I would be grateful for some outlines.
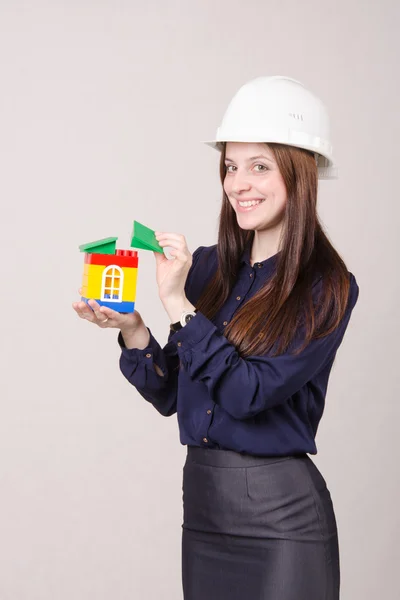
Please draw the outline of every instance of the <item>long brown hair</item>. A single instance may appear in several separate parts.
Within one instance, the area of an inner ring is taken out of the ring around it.
[[[250,299],[244,303],[224,329],[224,336],[234,345],[241,356],[269,354],[273,356],[286,352],[301,328],[305,330],[300,337],[304,344],[296,350],[295,355],[305,348],[312,339],[326,336],[337,327],[345,312],[349,291],[349,274],[345,264],[326,236],[317,215],[317,192],[318,182],[316,161],[313,152],[283,144],[267,143],[273,153],[286,187],[287,199],[279,251],[274,272],[263,287]],[[253,242],[254,230],[243,230],[238,225],[235,212],[224,190],[220,213],[217,249],[218,263],[217,270],[196,303],[196,308],[211,320],[228,298],[238,275],[240,259],[246,245]],[[226,146],[224,142],[220,162],[220,175],[222,186],[226,175],[225,157]],[[317,302],[313,299],[312,288],[317,279],[321,279],[320,292]]]

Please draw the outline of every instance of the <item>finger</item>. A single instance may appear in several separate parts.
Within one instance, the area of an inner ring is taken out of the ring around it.
[[[91,309],[85,302],[81,301],[80,302],[76,302],[72,304],[77,313],[79,317],[80,317],[87,320],[94,321],[95,317],[92,310]]]
[[[188,256],[187,253],[182,251],[178,249],[173,249],[169,251],[170,254],[176,258],[178,258],[180,261],[185,262],[188,260]]]
[[[100,305],[96,300],[92,299],[88,301],[93,310],[94,314],[96,318],[96,324],[101,325],[107,323],[112,320],[113,322],[108,324],[112,324],[114,327],[121,320],[120,313],[111,309],[108,307]]]
[[[154,252],[154,256],[157,264],[159,263],[157,262],[164,262],[167,260],[168,260],[164,252],[160,253],[161,252]]]
[[[174,248],[170,250],[169,249],[169,254],[174,258],[178,259],[181,263],[185,264],[190,262],[192,258],[192,257],[189,251],[185,248],[183,250],[179,248]]]
[[[177,240],[181,240],[185,243],[185,236],[182,234],[171,232],[161,232],[156,235],[155,236],[158,242],[160,242],[160,240],[167,240],[165,239],[173,240],[171,239]]]
[[[102,312],[102,308],[103,308],[96,300],[92,299],[91,299],[87,301],[89,305],[92,309],[98,323],[100,323],[104,322],[108,320],[108,317]]]
[[[157,239],[159,245],[165,245],[169,244],[174,245],[180,244],[182,245],[186,245],[185,237],[181,236],[175,236],[172,234],[165,235]]]
[[[168,247],[176,249],[183,252],[186,251],[189,253],[187,246],[185,241],[172,239],[171,239],[160,240],[159,245],[163,248],[164,252],[167,246]]]
[[[80,305],[79,307],[80,303],[78,302],[73,302],[72,305],[73,309],[78,313],[81,312]]]
[[[102,319],[105,319],[106,317],[111,320],[112,319],[117,322],[120,318],[121,313],[110,308],[105,306],[101,306],[99,310]]]
[[[88,301],[88,305],[94,310],[99,310],[100,306],[96,300],[94,299],[89,299]]]
[[[102,306],[100,309],[100,316],[99,318],[100,322],[100,326],[110,327],[119,327],[123,320],[123,315],[117,311],[114,310],[107,307]]]

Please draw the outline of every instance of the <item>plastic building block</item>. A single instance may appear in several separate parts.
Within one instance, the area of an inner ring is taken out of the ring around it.
[[[82,282],[82,297],[104,300],[114,304],[125,302],[131,302],[135,301],[138,267],[129,267],[121,266],[116,263],[105,265],[100,265],[85,263],[84,268]]]
[[[110,237],[88,243],[80,245],[79,248],[81,252],[89,252],[99,254],[115,255],[115,250],[116,242],[118,238],[116,237]]]
[[[117,250],[115,254],[102,254],[85,252],[82,285],[81,299],[87,303],[89,299],[95,299],[100,305],[109,307],[118,312],[125,313],[134,312],[138,269],[138,252],[133,250]]]
[[[93,298],[98,302],[99,305],[108,307],[117,312],[122,313],[133,313],[135,306],[135,302],[124,302],[116,303],[110,302],[106,300],[102,300],[97,298]],[[88,299],[93,299],[92,297],[88,298],[82,295],[81,300],[88,304]],[[91,308],[89,304],[89,308]]]
[[[116,264],[121,267],[138,267],[138,256],[137,251],[132,250],[132,251],[127,250],[123,251],[117,250],[115,255],[92,254],[90,253],[85,254],[85,258],[84,260],[85,264],[94,264],[106,266]],[[131,253],[129,254],[119,254],[119,252]]]
[[[164,252],[163,248],[159,244],[156,238],[153,230],[134,220],[133,227],[133,231],[131,237],[131,242],[130,246],[135,247],[146,250],[150,250],[162,253]]]
[[[135,311],[136,289],[138,270],[138,251],[132,250],[116,249],[117,237],[110,237],[88,243],[79,246],[80,251],[85,253],[82,286],[81,300],[87,303],[90,298],[97,301],[99,305],[108,307],[120,313],[130,313]],[[145,250],[151,250],[163,253],[163,249],[155,238],[154,231],[134,220],[131,241],[131,247],[135,247]]]

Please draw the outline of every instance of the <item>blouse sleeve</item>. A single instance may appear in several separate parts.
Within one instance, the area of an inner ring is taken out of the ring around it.
[[[352,310],[357,302],[359,290],[355,277],[350,273],[350,294],[345,314],[337,328],[327,336],[311,341],[305,349],[296,356],[285,352],[277,357],[259,356],[240,357],[236,349],[208,318],[200,312],[180,330],[171,336],[171,341],[175,343],[183,366],[193,380],[201,381],[207,386],[211,399],[233,417],[242,420],[252,417],[263,411],[285,402],[305,385],[334,358],[349,322]]]
[[[175,345],[170,343],[171,337],[176,334],[170,330],[167,344],[162,348],[157,340],[153,335],[149,327],[147,327],[150,335],[148,346],[143,349],[134,348],[130,349],[126,348],[121,332],[118,335],[118,343],[121,349],[121,353],[119,363],[120,369],[125,378],[134,386],[144,399],[151,403],[163,416],[170,416],[177,411],[177,393],[179,358]],[[203,246],[199,246],[192,255],[192,264],[188,273],[185,285],[185,293],[189,298],[192,275]],[[155,364],[162,370],[163,376],[159,375],[155,369]]]

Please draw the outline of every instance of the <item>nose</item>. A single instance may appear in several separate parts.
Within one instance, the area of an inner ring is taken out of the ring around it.
[[[238,194],[243,191],[247,191],[251,189],[251,185],[245,174],[238,171],[231,176],[231,182],[232,188],[231,188],[233,193]]]

